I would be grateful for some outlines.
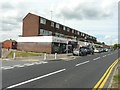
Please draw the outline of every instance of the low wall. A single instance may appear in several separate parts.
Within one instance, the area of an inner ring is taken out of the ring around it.
[[[41,43],[37,42],[18,42],[17,47],[18,50],[22,50],[27,51],[36,52],[45,53],[43,52],[50,53],[51,53],[51,43],[49,42],[43,42]]]

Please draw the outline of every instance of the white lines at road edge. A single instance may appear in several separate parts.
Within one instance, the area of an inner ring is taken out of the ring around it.
[[[8,66],[6,67],[2,67],[0,68],[6,70],[9,69],[13,69],[15,67]]]
[[[59,73],[66,70],[67,69],[62,69],[57,71],[56,71],[42,76],[34,78],[35,79],[31,79],[20,83],[7,87],[8,88],[12,88],[25,84],[39,79],[50,76],[51,75]]]
[[[106,55],[102,56],[105,57],[106,57]]]
[[[98,57],[92,60],[97,60],[101,58],[99,57]]]
[[[84,64],[89,62],[90,61],[86,61],[78,64],[75,65],[78,66]]]
[[[40,64],[44,64],[49,62],[35,62],[33,63],[27,63],[22,65],[18,65],[10,66],[1,67],[1,69],[5,70],[12,69],[16,67],[16,68],[19,67],[31,66],[37,64],[35,65]]]

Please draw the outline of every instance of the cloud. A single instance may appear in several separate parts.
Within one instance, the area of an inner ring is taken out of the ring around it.
[[[3,11],[14,9],[14,6],[9,2],[4,2],[3,4],[2,2],[1,9]]]
[[[1,0],[0,2],[2,2],[1,5],[0,12],[1,14],[0,19],[2,28],[0,28],[0,40],[4,40],[8,38],[14,38],[12,39],[18,38],[18,35],[20,35],[22,31],[22,20],[27,13],[29,12],[34,13],[41,16],[50,18],[51,14],[50,12],[52,9],[53,13],[53,18],[54,22],[56,17],[57,18],[56,21],[59,22],[62,16],[66,21],[61,20],[61,23],[66,24],[67,24],[66,26],[72,27],[76,29],[80,30],[84,32],[86,30],[90,30],[90,32],[85,32],[87,33],[91,35],[95,36],[102,41],[105,40],[106,40],[107,43],[107,39],[105,39],[105,35],[109,35],[113,37],[114,31],[109,30],[110,29],[113,27],[117,27],[114,24],[113,20],[109,21],[113,23],[109,25],[105,24],[106,19],[103,18],[108,18],[110,17],[112,19],[114,18],[112,16],[115,11],[115,9],[113,12],[114,6],[115,4],[112,2],[116,0],[99,0],[101,1],[95,0],[60,0],[62,1],[54,0],[30,0],[32,1],[26,0],[12,0],[11,2],[8,0]],[[108,28],[103,28],[101,27],[104,26]],[[100,35],[102,37],[97,37]],[[110,31],[108,33],[107,29],[108,30]],[[115,29],[113,28],[113,30],[117,30]],[[94,20],[93,21],[93,22],[90,21]],[[103,31],[104,29],[105,31],[105,32]],[[102,22],[100,23],[97,22]],[[93,30],[94,28],[94,32]],[[103,20],[100,20],[101,19]],[[102,23],[104,24],[101,24]]]
[[[73,6],[70,4],[71,5],[67,4],[66,4],[60,7],[59,6],[57,11],[60,11],[56,13],[56,16],[61,17],[63,17],[67,19],[103,19],[107,17],[110,17],[113,13],[113,8],[114,4],[113,6],[114,3],[111,2],[113,2],[112,0],[108,1],[107,0],[102,0],[101,2],[93,0],[92,2],[86,2],[87,1],[85,0],[85,2],[78,2],[76,0],[76,4],[75,2],[72,2]],[[107,3],[108,2],[108,5]]]
[[[116,38],[116,35],[106,35],[97,39],[100,41],[102,41],[109,45],[111,45],[117,43],[118,43],[118,38]]]

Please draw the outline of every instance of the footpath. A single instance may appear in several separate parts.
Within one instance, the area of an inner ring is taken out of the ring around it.
[[[14,61],[12,60],[17,61],[35,61],[48,60],[46,61],[53,60],[72,60],[76,58],[77,58],[77,56],[73,56],[72,53],[68,53],[70,54],[45,54],[41,56],[37,56],[27,57],[21,57],[9,58],[1,59],[4,61],[5,60],[9,61],[7,60]]]

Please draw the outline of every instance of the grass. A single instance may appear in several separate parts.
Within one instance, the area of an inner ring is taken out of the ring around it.
[[[116,73],[113,78],[112,87],[113,88],[119,88],[119,89],[117,90],[120,90],[120,87],[119,87],[120,85],[120,66],[118,66],[118,71],[116,71]]]
[[[115,75],[114,78],[114,80],[120,82],[120,75]]]
[[[20,51],[11,51],[11,53],[6,57],[9,58],[13,58],[13,56],[14,52],[16,53],[16,57],[26,57],[37,56],[41,56],[42,54],[43,53],[38,53],[30,52]]]

